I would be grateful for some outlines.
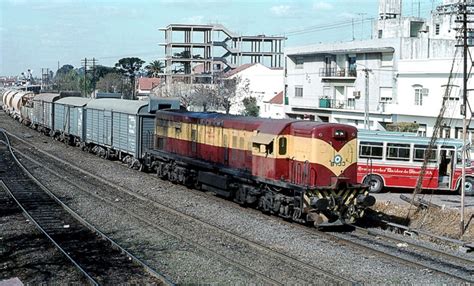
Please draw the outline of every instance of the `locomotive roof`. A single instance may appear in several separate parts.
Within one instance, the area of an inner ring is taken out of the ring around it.
[[[191,122],[194,119],[198,119],[201,124],[206,124],[226,127],[227,128],[237,128],[251,131],[258,130],[263,133],[274,134],[278,134],[290,123],[296,121],[292,119],[271,119],[237,115],[226,114],[214,112],[192,112],[181,110],[168,110],[166,111],[157,112],[157,115],[166,114],[172,117],[177,115],[182,120]]]
[[[62,98],[56,101],[57,104],[61,104],[75,106],[85,106],[87,103],[91,101],[91,98],[75,97],[64,97],[66,98]]]
[[[33,100],[36,101],[54,102],[55,101],[60,98],[60,94],[58,93],[43,93],[35,96]]]
[[[105,98],[99,99],[93,99],[88,103],[86,108],[96,109],[101,110],[107,110],[129,114],[149,114],[146,108],[148,105],[148,101],[130,100],[123,99]]]

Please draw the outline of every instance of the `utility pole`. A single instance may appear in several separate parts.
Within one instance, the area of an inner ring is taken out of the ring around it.
[[[461,185],[462,183],[461,192],[461,212],[460,231],[461,237],[464,233],[464,211],[465,189],[465,167],[466,159],[465,161],[466,145],[466,120],[466,114],[467,92],[467,54],[468,50],[467,35],[467,7],[466,0],[464,0],[462,8],[463,20],[463,104],[461,110],[463,117],[463,147],[462,156],[462,178]]]
[[[91,82],[93,87],[94,92],[95,91],[96,85],[96,73],[95,75],[96,68],[96,64],[98,61],[98,60],[94,58],[90,59],[84,58],[81,62],[84,68],[84,96],[87,97],[88,97],[87,92],[87,71],[90,67],[92,76]]]
[[[86,82],[87,76],[87,66],[88,62],[87,64],[88,59],[86,58],[85,58],[80,62],[82,62],[84,69],[84,97],[87,97],[87,86]]]
[[[464,216],[465,198],[465,180],[466,182],[465,170],[467,147],[466,149],[467,141],[467,94],[468,90],[467,86],[468,78],[468,60],[469,44],[468,31],[473,31],[468,27],[468,23],[472,23],[473,21],[468,19],[468,15],[472,15],[471,8],[474,6],[471,4],[467,4],[467,0],[463,0],[462,4],[460,4],[460,14],[462,19],[455,22],[462,22],[462,38],[463,42],[462,45],[455,45],[463,48],[463,96],[461,110],[461,115],[463,115],[463,127],[462,131],[463,137],[462,160],[461,192],[460,229],[460,234],[463,235],[465,229],[464,224],[465,220]]]
[[[361,70],[365,72],[365,95],[364,122],[364,129],[369,130],[370,130],[369,107],[369,72],[373,71],[372,70],[367,68],[363,68],[365,69]]]

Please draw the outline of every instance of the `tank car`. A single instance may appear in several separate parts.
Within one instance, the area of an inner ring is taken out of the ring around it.
[[[365,209],[375,203],[375,198],[369,195],[367,186],[358,184],[356,174],[357,154],[356,145],[357,129],[348,125],[290,120],[276,120],[227,115],[215,113],[197,113],[181,111],[158,111],[156,117],[154,148],[145,155],[145,164],[161,178],[209,191],[233,200],[243,205],[253,206],[265,212],[303,223],[310,223],[316,226],[335,225],[351,223],[363,216]]]

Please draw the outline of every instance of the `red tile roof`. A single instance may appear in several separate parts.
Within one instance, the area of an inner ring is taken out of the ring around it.
[[[232,70],[225,73],[224,76],[225,78],[230,77],[252,66],[256,64],[257,63],[246,63],[248,64],[244,64]]]
[[[152,90],[152,89],[160,84],[160,78],[147,78],[143,77],[138,79],[138,89],[145,90]]]
[[[283,91],[280,92],[271,99],[270,99],[269,103],[272,104],[283,104]]]

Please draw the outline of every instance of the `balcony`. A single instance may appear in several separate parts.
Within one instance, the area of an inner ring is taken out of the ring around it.
[[[347,78],[354,79],[357,77],[357,73],[356,69],[333,68],[320,68],[319,72],[319,76],[323,78]]]
[[[320,97],[319,100],[319,107],[322,108],[342,109],[347,109],[354,110],[355,108],[355,101],[354,99],[342,100],[331,99],[324,97]]]

